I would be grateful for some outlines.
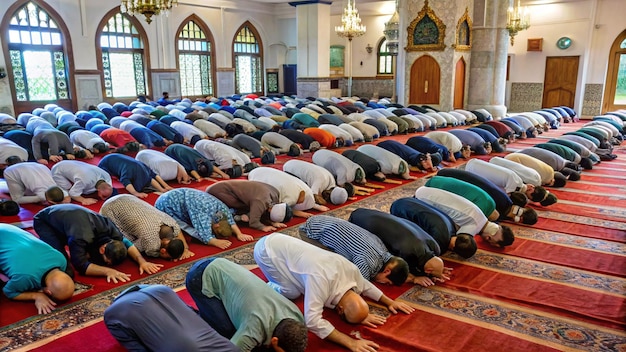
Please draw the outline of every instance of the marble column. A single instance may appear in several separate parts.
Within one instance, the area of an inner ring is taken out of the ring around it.
[[[297,94],[300,98],[309,96],[330,98],[330,21],[330,1],[302,1],[288,3],[296,8],[297,44]]]
[[[508,109],[505,105],[506,75],[508,46],[509,37],[506,28],[507,11],[510,1],[498,0],[476,0],[474,4],[474,18],[483,19],[482,23],[474,23],[469,76],[469,87],[467,109],[472,110],[479,108],[486,108],[495,118],[504,117]]]

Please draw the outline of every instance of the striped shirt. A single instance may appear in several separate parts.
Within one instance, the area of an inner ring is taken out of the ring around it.
[[[306,236],[311,239],[316,240],[352,262],[357,266],[364,278],[371,280],[382,270],[386,262],[390,260],[392,256],[379,238],[368,231],[343,219],[324,215],[319,215],[308,218],[306,222],[300,229],[305,232]]]

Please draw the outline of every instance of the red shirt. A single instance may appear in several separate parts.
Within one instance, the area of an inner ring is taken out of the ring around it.
[[[137,142],[137,140],[129,133],[123,130],[111,127],[101,132],[100,137],[111,145],[117,147],[121,147],[125,146],[128,142]]]

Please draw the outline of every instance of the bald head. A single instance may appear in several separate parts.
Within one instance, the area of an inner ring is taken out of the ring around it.
[[[443,260],[439,257],[435,256],[434,257],[428,260],[424,266],[424,271],[425,273],[433,276],[439,278],[443,278],[444,264]]]
[[[362,322],[368,316],[369,312],[369,307],[363,298],[358,294],[352,290],[348,290],[341,299],[337,305],[337,309],[340,315],[342,315],[347,322],[354,324],[358,324]]]
[[[74,281],[72,279],[69,275],[57,268],[52,270],[46,275],[45,280],[46,288],[45,286],[44,291],[48,294],[55,300],[59,301],[63,301],[71,298],[74,293],[75,287]]]

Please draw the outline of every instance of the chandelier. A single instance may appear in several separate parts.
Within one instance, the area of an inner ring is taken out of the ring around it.
[[[361,20],[359,16],[358,11],[354,4],[354,0],[348,0],[348,3],[345,8],[341,20],[341,26],[336,26],[335,31],[338,36],[346,38],[350,41],[355,37],[358,37],[364,35],[366,31],[366,27],[361,24]]]
[[[349,67],[348,90],[348,96],[352,96],[352,45],[352,38],[364,35],[366,31],[366,27],[362,24],[357,10],[354,4],[354,0],[348,0],[348,3],[345,8],[341,20],[341,26],[336,26],[335,31],[338,36],[349,39]]]
[[[507,14],[507,22],[506,29],[508,30],[510,37],[510,42],[513,47],[514,44],[514,37],[521,31],[528,29],[530,26],[530,18],[527,7],[522,8],[520,5],[520,0],[517,0],[517,4],[515,8],[509,7]]]
[[[162,13],[167,14],[172,7],[177,6],[179,0],[121,0],[121,4],[120,9],[122,13],[127,13],[133,16],[137,14],[143,14],[148,24],[152,23],[152,16],[161,14]]]

